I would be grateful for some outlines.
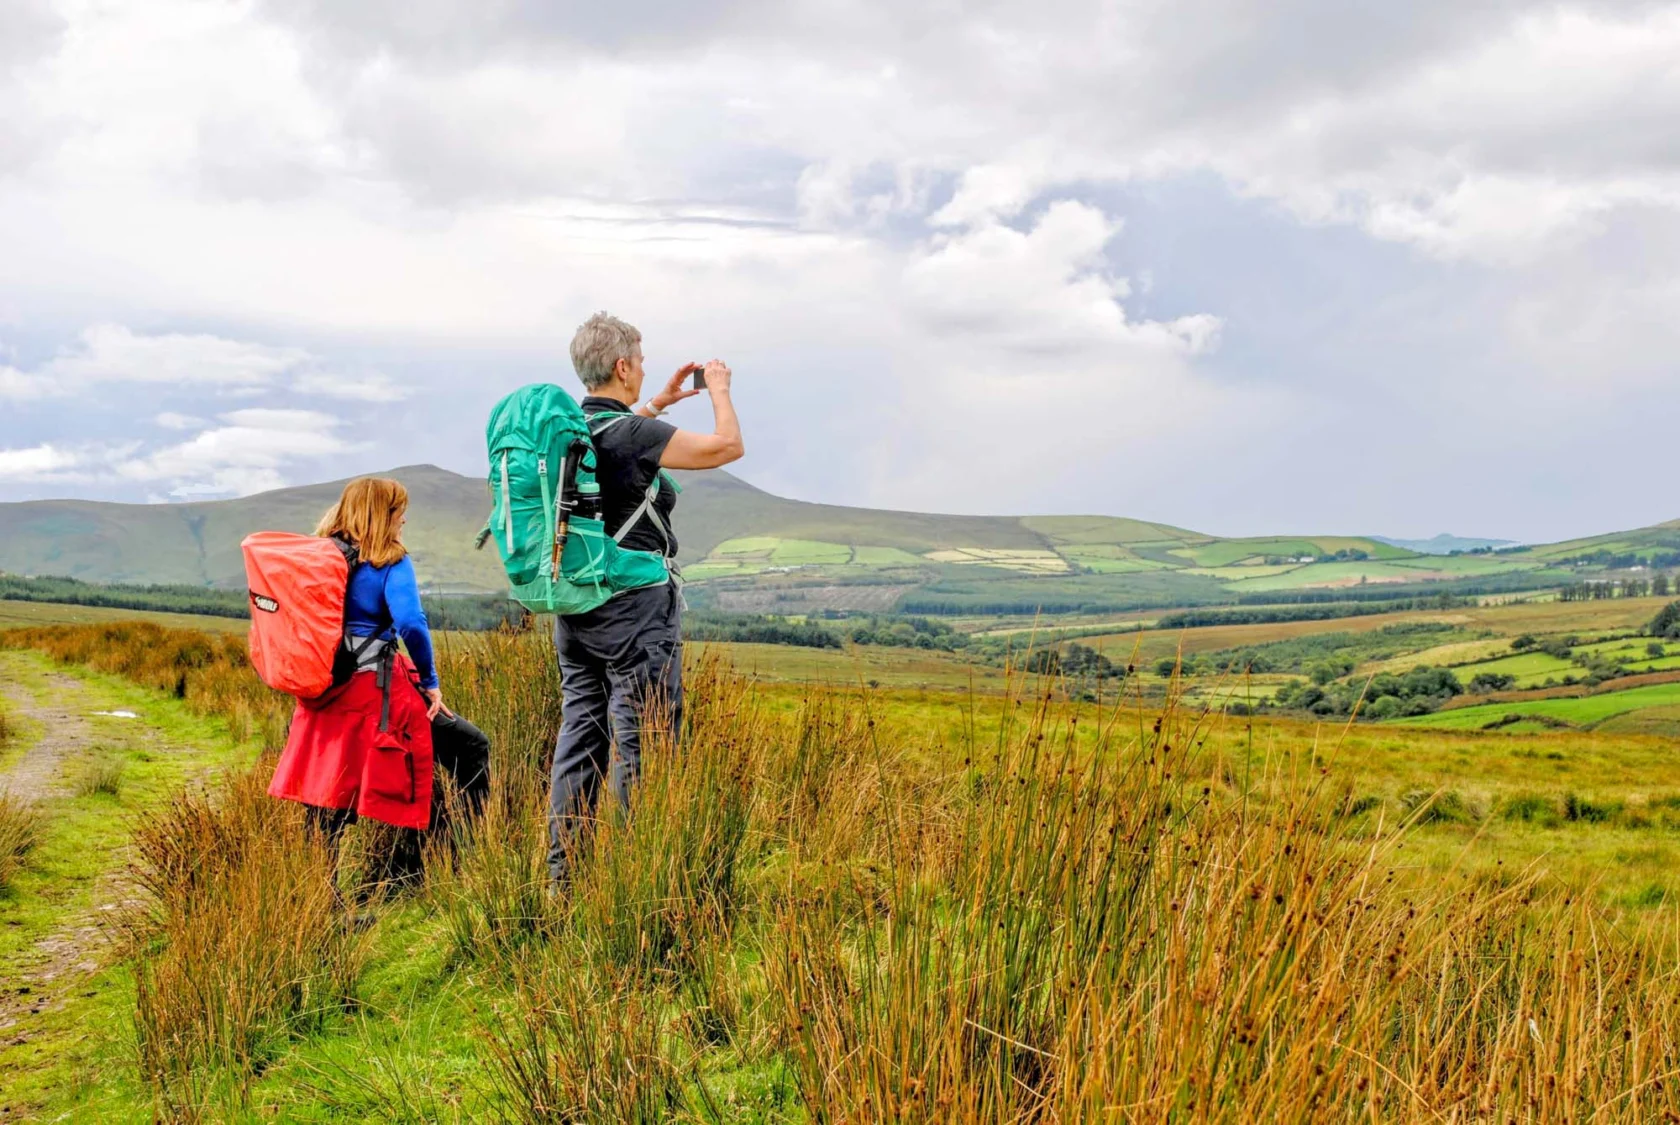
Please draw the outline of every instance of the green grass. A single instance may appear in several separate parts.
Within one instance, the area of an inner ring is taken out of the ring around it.
[[[1466,686],[1472,678],[1480,674],[1510,675],[1516,677],[1519,688],[1536,686],[1548,678],[1560,679],[1565,675],[1583,676],[1584,670],[1570,661],[1539,652],[1529,652],[1512,656],[1454,667],[1453,671]]]
[[[1059,547],[1060,554],[1071,564],[1099,574],[1120,574],[1172,568],[1166,563],[1139,557],[1123,546],[1111,544],[1079,544]]]
[[[867,546],[858,546],[853,549],[853,563],[860,566],[879,567],[911,567],[925,565],[925,559],[895,547]]]
[[[1581,697],[1488,704],[1447,710],[1428,715],[1392,721],[1384,725],[1426,727],[1461,730],[1477,730],[1508,715],[1537,716],[1560,720],[1576,727],[1587,727],[1646,708],[1680,706],[1680,684],[1660,684]]]
[[[1271,556],[1316,557],[1325,552],[1316,542],[1302,538],[1260,538],[1227,540],[1181,550],[1175,552],[1200,567],[1215,568],[1231,566],[1248,558]]]

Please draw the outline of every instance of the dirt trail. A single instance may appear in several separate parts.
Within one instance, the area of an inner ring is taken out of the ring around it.
[[[30,1017],[60,1005],[78,984],[97,971],[108,940],[100,919],[115,909],[122,892],[118,873],[108,873],[95,884],[92,906],[67,919],[58,929],[39,940],[0,981],[0,1042],[22,1042],[28,1037]],[[33,802],[67,794],[71,787],[62,765],[97,740],[88,717],[91,706],[85,686],[73,677],[55,672],[46,677],[49,691],[39,700],[22,685],[0,679],[11,713],[30,719],[41,735],[0,771],[0,790]]]
[[[55,671],[48,678],[54,694],[50,702],[40,703],[21,685],[0,681],[0,690],[5,692],[11,713],[30,719],[42,732],[41,737],[31,745],[8,767],[0,770],[0,791],[31,801],[61,795],[69,789],[60,767],[64,759],[95,742],[85,703],[86,690],[79,680]]]

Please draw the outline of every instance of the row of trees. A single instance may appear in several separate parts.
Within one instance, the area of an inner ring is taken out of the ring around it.
[[[1560,600],[1568,602],[1614,599],[1620,597],[1665,597],[1676,591],[1667,573],[1659,573],[1648,579],[1632,578],[1581,582],[1568,585],[1560,589]]]

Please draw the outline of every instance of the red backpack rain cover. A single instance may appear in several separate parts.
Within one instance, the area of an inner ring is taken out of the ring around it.
[[[333,686],[334,657],[343,642],[345,602],[349,568],[344,553],[333,539],[267,530],[249,535],[242,544],[251,604],[250,659],[261,680],[270,687],[303,699],[317,698]]]

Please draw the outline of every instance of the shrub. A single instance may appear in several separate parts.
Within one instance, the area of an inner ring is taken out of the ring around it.
[[[1398,717],[1404,712],[1404,706],[1401,700],[1392,695],[1383,695],[1370,702],[1364,709],[1362,713],[1367,720],[1379,721]]]

